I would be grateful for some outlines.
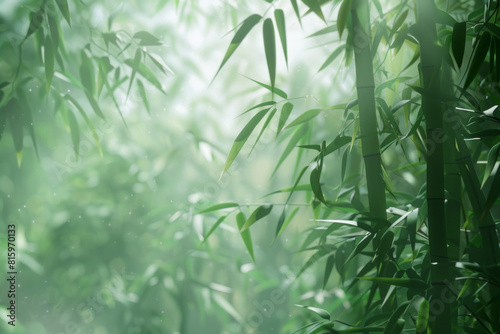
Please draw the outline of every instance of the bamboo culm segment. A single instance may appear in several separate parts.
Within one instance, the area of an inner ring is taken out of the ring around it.
[[[356,80],[359,108],[359,113],[362,153],[364,157],[370,214],[372,218],[386,219],[386,208],[385,185],[383,178],[377,123],[374,90],[375,86],[374,81],[371,47],[371,36],[369,10],[369,4],[367,0],[353,0],[351,5],[352,21],[353,44],[356,72]]]
[[[427,152],[427,189],[429,248],[431,264],[431,271],[432,299],[438,303],[448,294],[446,285],[450,282],[447,243],[447,234],[445,214],[444,187],[443,115],[440,96],[440,63],[442,58],[440,49],[437,42],[436,23],[436,9],[433,0],[418,0],[417,5],[417,38],[420,44],[421,64],[421,82],[423,86],[422,107],[426,122],[427,138],[434,144],[429,146]],[[430,320],[431,333],[452,333],[450,303],[441,301],[442,309],[431,309]]]

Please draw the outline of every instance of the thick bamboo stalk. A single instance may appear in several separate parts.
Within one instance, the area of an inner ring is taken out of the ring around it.
[[[447,250],[447,236],[445,214],[444,181],[443,120],[440,91],[440,80],[441,52],[437,44],[436,23],[436,9],[433,0],[417,0],[417,38],[420,44],[421,64],[421,75],[424,92],[422,96],[422,108],[426,121],[427,143],[427,189],[429,248],[431,263],[431,279],[432,291],[431,304],[440,305],[440,309],[436,307],[431,308],[429,320],[432,333],[452,333],[450,307],[450,303],[444,300],[447,295],[447,285],[449,281],[449,264]]]
[[[367,0],[353,0],[351,7],[355,65],[356,71],[356,85],[358,97],[360,129],[362,150],[365,166],[367,185],[370,214],[372,218],[387,219],[386,210],[385,183],[383,179],[379,141],[378,134],[374,90],[375,86],[374,79],[371,46],[371,32],[369,10],[369,4]]]

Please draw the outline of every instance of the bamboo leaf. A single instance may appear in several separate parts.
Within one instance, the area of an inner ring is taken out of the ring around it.
[[[80,75],[81,81],[84,87],[89,94],[92,95],[94,94],[94,69],[93,65],[91,61],[84,50],[82,50],[81,53],[81,58],[82,62],[79,68]]]
[[[286,99],[288,98],[287,94],[283,91],[282,90],[275,87],[274,88],[270,86],[258,81],[251,78],[244,76],[248,79],[252,81],[265,88],[271,92],[274,93],[283,98]]]
[[[428,322],[429,316],[429,303],[425,298],[421,303],[419,307],[419,309],[417,317],[416,328],[416,333],[418,334],[423,333],[427,333]]]
[[[147,98],[145,89],[143,84],[141,80],[138,79],[136,80],[138,89],[144,105],[148,113],[149,115],[150,113],[150,108],[149,103]]]
[[[167,72],[171,74],[175,74],[174,73],[170,68],[168,65],[166,65],[164,61],[159,56],[155,54],[147,53],[148,57],[152,60],[153,64],[165,74],[167,74]]]
[[[326,68],[329,65],[341,54],[344,49],[345,51],[345,44],[342,44],[332,52],[321,66],[319,70],[317,71],[319,72]]]
[[[320,172],[318,166],[311,171],[310,178],[310,180],[311,188],[315,196],[318,200],[326,205],[326,202],[321,188],[320,179]]]
[[[51,34],[53,49],[56,51],[53,53],[57,53],[57,51],[59,44],[59,35],[58,24],[54,16],[49,12],[47,17],[48,19],[49,25],[49,29]]]
[[[205,242],[209,237],[217,228],[225,219],[228,216],[223,216],[219,218],[214,224],[203,238],[202,244],[205,243]]]
[[[273,206],[271,205],[262,205],[255,209],[246,221],[244,225],[240,228],[240,232],[243,232],[258,221],[259,220],[269,215],[272,210]]]
[[[50,89],[53,76],[54,72],[54,50],[52,40],[47,34],[44,45],[44,55],[46,83],[46,92],[48,93]]]
[[[287,42],[286,29],[285,18],[283,10],[279,9],[276,9],[274,13],[276,23],[281,43],[286,65],[288,68],[288,61]]]
[[[267,18],[264,22],[263,27],[263,34],[264,46],[267,64],[269,75],[270,76],[271,90],[274,94],[275,79],[276,75],[276,51],[274,26],[271,19]]]
[[[133,36],[134,39],[138,39],[140,40],[139,45],[144,46],[157,46],[162,45],[162,44],[157,37],[146,31],[140,31],[136,33]]]
[[[321,9],[321,7],[320,3],[316,0],[302,0],[302,1],[305,5],[309,7],[309,9],[313,12],[322,20],[326,23],[326,20]]]
[[[323,281],[323,288],[324,290],[328,281],[334,266],[335,262],[335,258],[333,254],[327,258],[327,262],[325,266],[324,276]]]
[[[401,333],[402,329],[400,318],[404,313],[408,307],[410,303],[410,301],[405,301],[407,302],[402,303],[393,313],[390,318],[388,323],[384,331],[384,334],[392,334]]]
[[[251,154],[265,130],[274,116],[277,110],[276,108],[272,108],[272,109],[262,127],[260,132],[259,133],[251,150],[250,151],[249,155]]]
[[[12,98],[6,105],[4,111],[8,117],[9,123],[10,128],[16,154],[18,165],[19,166],[21,165],[23,146],[23,117],[21,108],[19,103],[16,98]]]
[[[252,107],[248,109],[244,112],[239,115],[238,116],[238,117],[243,115],[253,110],[263,107],[273,105],[277,104],[276,103],[275,101],[267,101],[262,103],[261,103]]]
[[[340,38],[341,38],[347,22],[350,11],[351,5],[352,0],[343,0],[342,4],[339,10],[337,20],[337,26],[339,33]]]
[[[277,136],[279,135],[290,115],[292,111],[294,106],[292,103],[288,102],[286,102],[283,106],[281,110],[280,115],[277,131]]]
[[[239,134],[235,140],[232,146],[224,166],[221,176],[227,171],[240,151],[247,140],[255,128],[260,122],[265,115],[270,109],[264,109],[255,115],[247,124]]]
[[[134,66],[136,65],[134,59],[127,59],[126,58],[125,63],[133,69],[135,68],[136,71],[140,73],[143,77],[156,87],[159,91],[165,94],[165,93],[162,88],[161,84],[151,70],[145,65],[141,62],[139,63],[138,67]]]
[[[428,289],[429,285],[422,280],[407,278],[397,278],[377,277],[356,277],[360,279],[372,281],[378,283],[398,286],[408,288],[414,288],[422,290]]]
[[[36,12],[31,12],[30,17],[30,22],[26,36],[24,38],[26,39],[32,34],[36,31],[37,31],[40,26],[44,20],[44,14],[42,9],[41,9]]]
[[[247,249],[253,261],[254,263],[255,261],[252,240],[251,236],[250,231],[248,228],[247,230],[241,231],[240,234]],[[241,230],[245,224],[246,220],[245,214],[240,211],[236,216],[237,226],[238,226],[238,230]]]
[[[286,228],[288,224],[289,224],[300,208],[296,207],[285,219],[285,208],[279,218],[276,230],[275,238],[277,238]]]
[[[327,320],[331,320],[331,315],[325,310],[320,308],[295,304],[295,306],[307,309],[315,313],[321,317],[322,318]]]
[[[84,119],[92,134],[97,146],[99,152],[102,158],[103,154],[103,153],[99,138],[96,130],[93,124],[89,118],[86,114],[84,109],[81,106],[71,95],[67,94],[64,97],[78,110]]]
[[[491,38],[489,32],[484,32],[481,36],[478,43],[473,56],[470,67],[468,70],[467,77],[463,89],[467,89],[474,79],[478,73],[480,69],[481,65],[482,65],[490,47],[490,42]]]
[[[289,155],[296,146],[298,142],[302,139],[304,134],[307,130],[307,126],[302,126],[297,129],[290,140],[289,140],[287,145],[283,151],[282,155],[281,155],[275,168],[273,171],[272,175],[274,175],[284,161]]]
[[[493,169],[497,161],[499,155],[500,149],[500,143],[495,144],[490,150],[488,154],[487,163],[483,179],[481,186],[481,188],[483,188]]]
[[[215,78],[222,68],[244,39],[254,26],[261,20],[262,16],[256,14],[252,14],[244,20],[243,24],[242,24],[231,41],[229,46],[219,68],[216,73],[214,77]]]
[[[56,0],[56,4],[57,4],[60,11],[64,17],[67,22],[69,26],[71,26],[70,13],[68,4],[67,0]]]
[[[407,17],[408,13],[409,10],[407,9],[401,13],[395,20],[391,31],[391,35],[395,34],[401,26],[405,21]]]
[[[80,135],[78,123],[73,113],[70,109],[67,109],[67,112],[68,122],[70,130],[72,141],[74,148],[76,159],[77,161],[79,157],[79,155]]]
[[[325,34],[336,32],[338,31],[337,26],[336,24],[331,24],[333,25],[330,25],[325,28],[321,29],[318,31],[308,36],[307,37],[307,38],[316,37]]]
[[[224,209],[238,207],[239,205],[239,204],[231,202],[227,202],[229,203],[220,203],[209,207],[198,212],[196,213],[198,214],[202,214],[215,211],[222,210]]]
[[[127,96],[128,98],[134,79],[138,69],[141,62],[142,56],[142,52],[140,48],[137,48],[134,59],[132,69],[131,77],[130,78],[130,82],[127,91]]]
[[[312,109],[305,112],[299,116],[287,125],[285,128],[286,129],[293,127],[306,122],[314,118],[319,115],[322,110],[320,109]]]
[[[301,17],[298,6],[297,1],[298,0],[291,0],[292,6],[297,17],[300,25],[302,26]]]
[[[458,22],[453,26],[452,41],[452,47],[453,55],[456,61],[459,68],[461,67],[463,59],[465,49],[466,39],[466,22]]]

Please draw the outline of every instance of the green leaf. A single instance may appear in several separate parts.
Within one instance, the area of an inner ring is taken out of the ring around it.
[[[76,159],[77,161],[79,157],[79,155],[80,135],[78,123],[73,113],[70,109],[67,109],[67,112],[68,122],[70,130],[72,141],[74,148]]]
[[[244,39],[254,26],[261,20],[262,16],[257,14],[253,14],[246,18],[240,27],[231,41],[229,46],[219,68],[216,73],[214,77],[215,78],[222,68]]]
[[[133,36],[134,39],[138,39],[140,40],[139,45],[142,46],[157,46],[162,45],[162,44],[157,37],[146,31],[140,31],[136,33]]]
[[[270,78],[271,87],[271,91],[274,92],[275,81],[276,73],[276,54],[275,37],[274,26],[271,19],[267,18],[264,22],[263,27],[263,36],[267,65]]]
[[[275,87],[274,88],[270,86],[258,81],[251,78],[244,76],[248,79],[252,81],[265,88],[271,92],[274,93],[283,98],[286,99],[288,98],[287,94],[283,91],[282,90]]]
[[[328,281],[334,266],[335,262],[335,258],[333,254],[327,258],[327,262],[325,266],[324,276],[323,281],[323,288],[324,290]]]
[[[57,4],[60,11],[64,17],[67,22],[69,26],[71,26],[70,13],[67,0],[55,0]]]
[[[314,118],[319,115],[322,110],[323,109],[312,109],[305,112],[299,116],[291,122],[284,128],[287,129],[306,122]]]
[[[255,209],[246,221],[244,225],[240,228],[240,232],[243,232],[259,220],[270,214],[272,210],[273,206],[271,205],[262,205]]]
[[[47,35],[45,40],[44,47],[44,55],[46,82],[46,92],[48,93],[50,89],[53,76],[54,72],[54,51],[52,41],[50,37],[48,36]]]
[[[322,318],[327,320],[331,320],[331,315],[325,310],[320,308],[295,304],[295,306],[307,309],[315,313],[321,317]]]
[[[310,180],[311,188],[315,196],[318,200],[326,205],[326,202],[321,188],[320,179],[320,172],[318,166],[311,171],[310,178]]]
[[[230,208],[238,207],[239,205],[239,204],[231,202],[227,202],[229,203],[220,203],[209,207],[198,212],[197,213],[197,214],[201,214],[211,212],[225,209]]]
[[[84,119],[92,134],[97,146],[99,152],[102,158],[103,154],[103,153],[99,138],[96,130],[93,124],[89,118],[86,114],[84,109],[81,106],[71,95],[67,94],[64,97],[78,110]]]
[[[84,50],[81,51],[81,56],[82,62],[79,68],[80,72],[80,77],[83,85],[86,90],[90,95],[94,95],[94,68],[92,62]]]
[[[136,80],[138,89],[144,105],[148,113],[149,115],[150,113],[150,109],[149,104],[144,86],[141,80],[138,79]]]
[[[405,21],[407,17],[408,13],[409,10],[407,9],[401,13],[395,20],[390,34],[392,35],[396,33],[401,26]]]
[[[141,64],[142,54],[142,53],[141,49],[137,48],[134,59],[133,63],[131,76],[129,86],[127,90],[127,96],[128,98],[132,85],[133,81],[140,64]]]
[[[288,142],[288,143],[278,161],[274,170],[273,171],[272,175],[274,175],[284,161],[296,146],[299,141],[303,138],[303,136],[307,131],[307,127],[305,126],[300,126],[296,131]]]
[[[329,65],[341,54],[344,49],[345,51],[345,44],[342,44],[332,52],[322,65],[318,71],[319,72],[326,68]]]
[[[52,40],[53,48],[56,51],[58,49],[59,43],[59,35],[58,24],[54,16],[49,12],[47,18],[48,16],[49,27],[51,35]]]
[[[416,333],[418,334],[423,333],[427,333],[428,322],[429,314],[429,303],[425,298],[421,303],[419,307],[418,315],[417,316],[416,329]]]
[[[337,26],[336,24],[332,24],[327,27],[320,30],[308,36],[307,37],[307,38],[319,36],[325,34],[336,32],[338,31]]]
[[[161,86],[161,84],[151,70],[145,65],[141,62],[137,67],[134,59],[126,59],[125,62],[126,64],[134,69],[138,72],[147,80],[152,84],[161,92],[165,94]]]
[[[253,261],[254,263],[255,261],[252,240],[251,236],[250,231],[251,230],[247,229],[241,232],[240,233],[240,234],[249,253]],[[237,225],[239,230],[241,230],[245,224],[246,220],[245,214],[240,211],[236,216]]]
[[[497,161],[499,155],[500,149],[500,143],[495,144],[490,150],[488,154],[487,163],[483,179],[481,186],[481,188],[483,188],[493,169]]]
[[[350,143],[352,139],[350,136],[347,136],[339,135],[329,144],[326,147],[324,154],[325,156],[330,154]]]
[[[152,60],[153,64],[165,74],[167,74],[167,72],[171,74],[175,74],[174,73],[170,68],[168,65],[166,65],[162,59],[162,58],[155,54],[147,53],[148,57]]]
[[[235,140],[232,146],[224,166],[221,176],[226,173],[229,168],[247,140],[255,128],[270,109],[264,109],[258,113],[250,120],[239,134]]]
[[[318,0],[302,0],[302,1],[305,5],[309,7],[309,9],[313,12],[322,20],[326,23],[326,20],[321,9],[321,6]]]
[[[491,38],[489,32],[484,32],[481,36],[476,48],[475,49],[471,64],[468,70],[467,77],[463,89],[467,89],[474,79],[478,73],[482,65],[490,47],[490,42]]]
[[[337,30],[338,28],[340,38],[341,38],[347,22],[350,11],[351,5],[352,0],[343,0],[342,4],[339,10],[337,20]]]
[[[377,277],[356,277],[360,279],[372,281],[378,283],[398,286],[408,288],[414,288],[422,290],[428,289],[429,285],[422,280],[409,278],[397,278]]]
[[[244,112],[242,114],[238,115],[238,117],[243,115],[253,110],[263,107],[273,105],[277,104],[276,103],[275,101],[267,101],[262,103],[261,103],[252,107],[248,109]]]
[[[16,155],[18,164],[19,167],[21,165],[23,145],[23,118],[21,106],[16,98],[12,98],[6,105],[4,111],[7,115],[9,122],[12,138],[14,143],[14,147],[16,151]]]
[[[466,39],[466,22],[458,22],[453,26],[452,41],[452,47],[453,55],[456,61],[459,68],[461,67],[463,59],[465,49]]]
[[[301,17],[298,6],[297,1],[298,0],[291,0],[292,6],[297,17],[300,25],[302,26]]]
[[[40,27],[44,20],[44,13],[42,9],[41,9],[36,12],[31,12],[30,17],[30,22],[27,33],[25,37],[26,40],[31,34],[33,34]]]
[[[276,23],[281,43],[286,65],[288,68],[288,62],[287,43],[286,28],[284,12],[280,9],[276,9],[274,13]]]
[[[290,115],[292,111],[294,106],[292,103],[288,102],[286,102],[283,106],[281,110],[280,115],[277,131],[277,136],[279,135]]]
[[[284,231],[287,226],[291,221],[300,208],[296,207],[285,219],[285,208],[279,218],[276,230],[275,238],[276,238]]]
[[[262,127],[261,130],[258,135],[253,146],[249,153],[249,155],[251,154],[261,137],[267,127],[274,116],[277,110],[276,108],[272,108],[272,109]]]
[[[402,303],[393,313],[384,331],[384,334],[397,334],[401,333],[402,330],[401,325],[401,317],[407,309],[409,304],[410,304],[410,301],[405,301],[407,302]]]
[[[223,216],[219,218],[214,224],[203,238],[202,244],[205,243],[205,242],[208,238],[217,228],[225,219],[228,216]]]

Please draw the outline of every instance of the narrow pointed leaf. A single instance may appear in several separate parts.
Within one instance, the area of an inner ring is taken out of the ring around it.
[[[351,1],[353,0],[343,0],[342,4],[339,10],[337,20],[337,30],[338,28],[340,38],[341,38],[347,22],[350,11],[351,5]]]
[[[72,141],[74,148],[76,159],[77,161],[79,157],[79,155],[80,135],[78,123],[76,119],[76,118],[71,110],[67,109],[67,112],[68,122],[70,130]]]
[[[227,203],[220,203],[209,207],[198,212],[197,213],[197,214],[201,214],[211,212],[225,209],[230,208],[238,207],[239,205],[240,204],[229,202]]]
[[[298,6],[297,0],[291,0],[292,6],[296,15],[300,25],[302,26],[301,17]]]
[[[254,263],[255,261],[252,240],[250,232],[250,230],[248,229],[243,231],[240,234],[247,249],[253,261]],[[243,212],[239,212],[236,216],[237,225],[239,230],[241,230],[245,224],[246,220],[245,214],[241,213]]]
[[[137,72],[138,72],[147,80],[152,84],[161,92],[165,95],[165,93],[162,88],[161,84],[157,78],[149,68],[141,62],[139,63],[138,67],[134,66],[136,65],[134,59],[126,59],[125,62],[126,64],[134,69],[135,68]]]
[[[64,17],[67,22],[69,26],[71,26],[70,13],[67,0],[56,0],[56,3],[60,11]]]
[[[127,90],[127,97],[128,97],[136,74],[138,69],[141,62],[142,57],[142,53],[141,49],[138,48],[136,51],[133,63],[131,76],[129,86]]]
[[[491,174],[492,171],[497,161],[499,155],[500,149],[500,143],[495,144],[490,150],[488,154],[487,163],[481,187],[482,188]]]
[[[312,109],[305,112],[299,116],[287,125],[285,128],[286,129],[293,127],[308,121],[314,118],[319,115],[322,110],[320,109]]]
[[[48,35],[45,40],[44,47],[44,55],[46,83],[46,92],[48,93],[50,89],[53,76],[54,72],[54,58],[55,60],[54,51],[52,40]]]
[[[279,218],[276,230],[275,238],[277,238],[286,228],[300,208],[296,207],[285,219],[285,210],[283,210],[283,211]]]
[[[283,10],[279,9],[276,9],[274,13],[276,23],[280,39],[283,52],[286,64],[287,68],[288,66],[288,61],[287,42],[286,29],[285,18]]]
[[[89,58],[84,50],[82,50],[81,55],[82,62],[79,69],[81,81],[84,87],[89,94],[93,96],[94,92],[94,84],[95,86],[94,79],[95,79],[94,72],[94,68],[92,62]]]
[[[324,290],[326,286],[332,271],[335,263],[335,259],[333,254],[327,258],[327,262],[325,266],[324,276],[323,281],[323,288]]]
[[[405,21],[408,14],[408,9],[407,9],[401,13],[395,20],[391,31],[391,35],[392,35],[398,31],[398,30]]]
[[[141,96],[142,100],[147,112],[150,114],[150,109],[149,104],[144,86],[141,80],[137,79],[136,81],[140,96]]]
[[[159,39],[150,33],[146,31],[140,31],[136,33],[135,33],[133,37],[134,39],[138,39],[140,40],[139,45],[144,46],[157,46],[162,45],[162,44]]]
[[[231,41],[229,46],[219,68],[216,73],[214,77],[215,78],[222,68],[244,39],[254,26],[261,20],[262,16],[256,14],[252,14],[244,20],[243,24],[240,27]]]
[[[322,11],[320,3],[316,0],[302,0],[302,1],[305,5],[309,7],[309,9],[313,12],[322,20],[326,23],[326,20]]]
[[[467,77],[463,89],[465,90],[472,82],[478,73],[482,65],[490,47],[490,42],[491,38],[489,32],[484,32],[481,36],[473,55],[472,61],[468,70]]]
[[[286,102],[283,106],[281,110],[280,115],[277,131],[277,136],[280,133],[287,121],[292,111],[294,106],[292,103],[288,102]]]
[[[345,44],[342,44],[332,52],[322,65],[318,71],[319,72],[326,68],[329,65],[341,54],[344,49],[345,51]]]
[[[275,87],[273,88],[270,86],[258,81],[248,77],[246,77],[250,80],[265,88],[271,92],[285,99],[289,98],[288,97],[286,93],[280,89]]]
[[[323,203],[326,204],[326,202],[321,188],[320,179],[320,172],[318,168],[316,168],[311,171],[310,178],[310,182],[312,190],[314,194],[317,199],[318,200]]]
[[[2,112],[6,112],[9,122],[12,138],[14,143],[14,147],[16,151],[18,166],[20,166],[21,162],[23,146],[23,119],[22,110],[20,105],[17,99],[13,98],[7,104]]]
[[[422,290],[428,289],[429,285],[422,280],[407,278],[398,278],[376,277],[357,277],[360,279],[372,281],[378,283],[398,286],[408,288],[414,288]]]
[[[240,226],[240,232],[243,232],[258,221],[259,220],[269,215],[272,210],[273,206],[271,205],[263,205],[254,210],[245,223],[241,228]]]
[[[249,155],[251,154],[261,137],[264,132],[268,126],[270,122],[274,116],[277,110],[276,108],[272,108],[272,109],[262,127],[260,132],[259,133],[251,150],[250,151]]]
[[[44,14],[42,9],[38,10],[40,11],[30,13],[30,18],[31,16],[30,22],[27,33],[25,37],[25,39],[27,38],[36,31],[37,31],[41,24],[43,23],[44,19]]]
[[[244,112],[239,115],[238,116],[238,117],[243,115],[253,110],[263,107],[273,105],[277,104],[276,103],[275,101],[267,101],[262,103],[261,103],[252,107],[248,109]]]
[[[225,219],[228,216],[223,216],[219,218],[214,224],[203,238],[202,244],[205,243],[205,242],[209,237],[217,228]]]
[[[327,320],[331,320],[331,315],[326,310],[319,308],[315,307],[307,306],[296,304],[295,306],[307,309],[315,313],[321,317],[322,318]]]
[[[453,55],[456,61],[459,68],[461,67],[463,59],[465,49],[466,39],[466,22],[459,22],[454,25],[453,29],[452,38],[452,47]]]
[[[263,27],[263,33],[264,47],[265,51],[268,70],[270,78],[271,87],[271,91],[274,92],[275,81],[276,73],[276,50],[274,26],[271,19],[267,18],[264,22]]]
[[[227,171],[242,148],[255,128],[270,109],[264,109],[258,113],[250,120],[239,134],[235,140],[232,146],[225,163],[222,175]]]

